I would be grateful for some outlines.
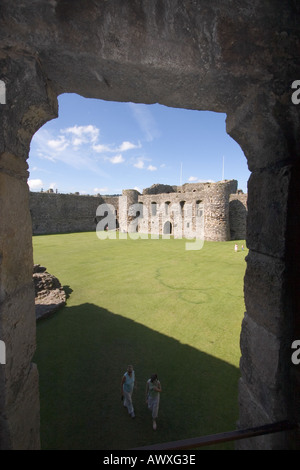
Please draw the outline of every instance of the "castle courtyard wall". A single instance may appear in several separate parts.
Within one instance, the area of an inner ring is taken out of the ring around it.
[[[96,215],[98,207],[104,204],[110,205],[110,210],[116,220],[116,225],[123,232],[137,231],[141,233],[162,235],[167,233],[169,224],[169,232],[176,238],[195,238],[195,234],[200,238],[209,241],[227,241],[231,239],[245,239],[246,233],[247,195],[237,193],[237,180],[231,180],[215,183],[201,183],[187,184],[176,187],[170,187],[155,184],[155,188],[148,188],[141,194],[136,190],[123,190],[122,196],[92,196],[43,192],[31,192],[29,198],[33,234],[48,234],[92,231],[96,230],[98,222],[105,217],[104,206],[100,216]],[[138,214],[138,209],[142,209],[143,214]],[[153,208],[156,203],[156,210],[154,215]],[[170,189],[170,192],[158,192]]]
[[[90,196],[70,194],[50,193],[39,193],[31,192],[29,198],[30,210],[32,221],[32,228],[33,234],[45,234],[66,233],[92,231],[96,230],[98,220],[96,213],[98,206],[105,203],[113,205],[117,211],[118,205],[118,196],[112,196],[108,197],[102,196]]]
[[[120,230],[162,235],[167,233],[169,223],[169,233],[176,238],[192,238],[196,236],[208,241],[227,241],[231,239],[229,211],[229,197],[232,192],[237,192],[237,180],[231,180],[215,183],[201,183],[187,184],[177,187],[173,191],[163,192],[166,188],[161,185],[154,185],[155,187],[146,189],[141,196],[136,190],[123,190],[122,204],[122,210],[120,210]],[[141,207],[135,206],[136,211],[129,214],[129,207],[133,204],[140,204]],[[231,218],[234,222],[238,217],[234,213],[233,205]],[[127,197],[127,204],[123,201],[123,197]],[[137,212],[141,213],[137,222]],[[242,235],[241,222],[239,235]],[[243,234],[245,239],[245,230]],[[199,221],[202,216],[203,220]]]

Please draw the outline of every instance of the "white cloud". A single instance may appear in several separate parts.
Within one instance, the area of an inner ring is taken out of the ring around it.
[[[125,159],[121,153],[142,147],[140,143],[134,143],[128,140],[124,140],[120,145],[110,144],[105,144],[99,141],[100,130],[95,126],[90,124],[85,126],[76,125],[62,129],[56,133],[45,130],[41,130],[33,137],[32,142],[31,149],[39,158],[50,161],[54,164],[60,162],[79,170],[89,170],[107,178],[110,176],[101,169],[103,162],[107,161],[114,165],[124,163]],[[97,154],[102,154],[99,160]]]
[[[131,150],[132,149],[141,148],[141,144],[140,143],[136,145],[128,141],[124,141],[120,146],[118,149],[118,151],[122,152],[123,151]]]
[[[109,146],[101,144],[95,144],[97,145],[93,145],[92,149],[98,153],[100,153],[111,152],[112,150]]]
[[[98,193],[102,194],[100,193],[104,194],[108,192],[108,187],[103,187],[101,188],[94,188],[94,193]]]
[[[109,159],[112,164],[117,164],[121,163],[125,161],[122,155],[123,154],[118,154],[120,155],[117,155]]]
[[[193,182],[198,180],[198,178],[194,176],[190,176],[188,180],[189,182]]]
[[[59,138],[58,139],[54,139],[48,140],[47,145],[52,149],[58,152],[62,152],[63,151],[69,146],[69,142],[67,141],[66,140],[64,136],[59,136]]]
[[[139,169],[143,169],[145,165],[143,160],[141,159],[139,159],[133,166]]]
[[[123,141],[121,145],[119,147],[115,147],[111,145],[99,144],[93,145],[93,149],[98,153],[109,153],[107,152],[113,153],[118,152],[122,152],[138,148],[141,148],[141,144],[135,144],[129,141]]]
[[[142,193],[142,189],[139,187],[135,186],[133,189],[141,193]]]
[[[33,138],[31,144],[31,152],[33,152],[40,158],[50,160],[52,163],[61,162],[69,166],[78,170],[89,170],[98,174],[104,177],[109,177],[100,167],[94,156],[90,146],[87,145],[84,152],[78,150],[78,147],[74,147],[70,145],[72,143],[64,136],[60,134],[58,138],[54,138],[49,131],[41,129]],[[50,147],[48,142],[52,142]]]
[[[77,146],[81,145],[84,141],[83,139],[79,138],[74,138],[72,141],[73,146],[77,147]]]
[[[139,157],[135,163],[133,163],[133,165],[135,168],[142,169],[146,169],[149,171],[156,171],[157,169],[157,167],[151,164],[149,164],[146,168],[145,163],[145,162],[150,160],[151,162],[151,159],[144,157]]]
[[[54,162],[55,162],[55,158],[51,156],[48,154],[44,154],[43,152],[39,151],[37,151],[37,154],[40,159],[48,160]],[[47,142],[45,142],[45,147],[47,144]],[[44,169],[43,171],[45,171]],[[41,172],[41,169],[40,170]]]
[[[29,182],[28,183],[30,190],[39,189],[41,189],[43,187],[43,183],[41,179],[31,179],[27,181]]]
[[[99,129],[96,127],[92,125],[80,126],[75,125],[75,126],[64,129],[61,130],[62,133],[67,134],[71,134],[72,143],[74,146],[78,146],[84,143],[94,143],[97,141],[99,134]]]

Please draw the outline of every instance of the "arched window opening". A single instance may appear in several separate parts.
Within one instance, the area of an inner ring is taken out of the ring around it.
[[[169,207],[171,203],[169,202],[171,201],[167,201],[166,203],[165,201],[165,215],[168,215],[169,213]]]
[[[152,216],[156,216],[157,212],[157,203],[155,202],[151,202],[151,214]]]
[[[172,223],[170,221],[166,221],[164,224],[163,229],[163,234],[166,235],[171,235],[172,233]]]

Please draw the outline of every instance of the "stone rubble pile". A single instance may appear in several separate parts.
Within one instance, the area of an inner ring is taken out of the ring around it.
[[[58,279],[54,276],[50,274],[46,271],[46,268],[36,263],[33,268],[33,278],[35,289],[35,299],[36,319],[44,318],[57,311],[61,308],[66,304],[66,294]]]

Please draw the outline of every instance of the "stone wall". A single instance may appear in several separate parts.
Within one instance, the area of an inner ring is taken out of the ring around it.
[[[133,190],[123,192],[123,198],[127,197],[127,203],[121,200],[122,208],[120,212],[120,230],[125,231],[136,231],[147,234],[157,234],[161,235],[169,233],[175,237],[194,238],[195,234],[208,241],[226,241],[231,239],[230,231],[229,202],[230,194],[237,192],[237,181],[231,180],[215,183],[200,183],[188,184],[178,187],[174,187],[162,185],[155,185],[143,191],[142,195]],[[144,212],[137,222],[137,212],[127,215],[130,205],[141,203],[144,207],[137,207],[135,211]],[[239,226],[239,234],[243,240],[246,234],[246,225],[244,219],[244,231],[242,231],[242,221]],[[242,214],[236,215],[233,205],[231,220],[235,221],[242,218]],[[199,218],[203,216],[203,225]],[[204,233],[197,233],[197,230],[204,231]],[[132,225],[131,220],[135,221],[135,225]],[[195,228],[198,222],[199,227]]]
[[[161,185],[155,185],[144,190],[142,196],[137,190],[124,190],[121,197],[117,196],[86,196],[70,194],[44,193],[31,192],[29,200],[33,234],[61,233],[91,231],[96,230],[98,222],[104,218],[107,211],[103,207],[101,216],[97,215],[97,208],[104,203],[113,207],[107,207],[116,219],[116,228],[120,228],[122,232],[138,231],[145,234],[166,234],[168,223],[170,234],[178,238],[195,238],[197,231],[196,223],[199,230],[204,229],[204,239],[210,241],[224,241],[232,239],[245,239],[246,233],[246,208],[247,194],[230,194],[236,192],[237,181],[231,180],[217,183],[204,183],[186,184],[180,187]],[[138,207],[132,206],[139,203],[143,205],[143,216],[136,222]],[[203,225],[197,217],[201,214],[203,218]],[[104,222],[100,228],[105,228]],[[156,210],[154,214],[154,203]]]
[[[118,210],[118,196],[89,196],[68,194],[42,193],[31,192],[29,201],[32,220],[32,226],[33,234],[43,234],[77,232],[88,231],[92,231],[96,230],[97,223],[100,219],[96,215],[97,208],[101,204],[110,204],[114,206],[116,211]]]
[[[238,193],[236,194],[230,194],[229,201],[229,218],[230,232],[230,236],[232,240],[244,240],[246,237],[247,210],[247,194]]]

